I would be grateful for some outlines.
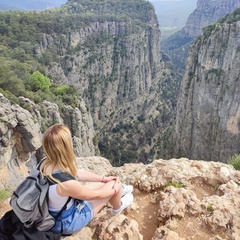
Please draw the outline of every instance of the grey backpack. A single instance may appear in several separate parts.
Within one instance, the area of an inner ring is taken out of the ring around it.
[[[61,210],[56,217],[51,216],[48,209],[48,202],[47,198],[49,186],[56,183],[51,181],[46,177],[41,174],[38,168],[21,183],[16,189],[13,193],[11,198],[10,203],[14,212],[26,228],[34,226],[40,231],[46,231],[50,229],[54,226],[56,220],[61,214],[71,199],[70,196],[67,201]],[[75,179],[74,177],[64,172],[53,174],[55,178],[62,182]]]

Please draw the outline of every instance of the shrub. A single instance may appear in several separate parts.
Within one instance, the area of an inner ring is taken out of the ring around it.
[[[185,188],[186,186],[186,185],[180,182],[171,181],[169,182],[166,184],[165,183],[164,189],[170,186],[173,186],[175,188]]]
[[[93,138],[93,140],[94,146],[98,146],[98,138],[96,134]]]
[[[8,98],[11,102],[19,104],[17,103],[19,103],[19,99],[12,93],[7,90],[2,90],[4,89],[0,88],[0,94],[1,92],[4,96],[4,97]]]
[[[214,208],[212,204],[209,204],[207,207],[207,211],[208,211],[212,213],[214,212]]]
[[[236,170],[240,170],[240,154],[235,154],[228,162],[228,164],[232,165]]]
[[[49,78],[45,76],[38,71],[35,71],[31,76],[29,81],[29,85],[30,85],[32,91],[37,92],[39,90],[43,91],[44,92],[49,92],[50,90],[50,84],[51,86]]]
[[[69,89],[69,86],[67,85],[61,85],[63,86],[58,86],[55,90],[55,94],[58,95],[62,95],[62,96],[66,94],[68,89]]]
[[[2,189],[0,189],[0,202],[2,202],[8,198],[10,197],[10,192]]]

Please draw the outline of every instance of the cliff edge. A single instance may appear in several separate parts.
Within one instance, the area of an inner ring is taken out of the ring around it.
[[[111,206],[106,206],[90,223],[89,225],[73,236],[65,238],[67,240],[74,240],[81,239],[88,240],[97,239],[106,240],[110,239],[117,240],[121,239],[142,240],[155,240],[159,239],[166,240],[186,240],[190,239],[199,240],[238,240],[240,235],[240,213],[238,209],[240,202],[240,193],[239,189],[240,181],[240,172],[233,169],[233,167],[223,163],[215,162],[195,161],[184,158],[165,160],[159,159],[147,165],[139,164],[126,164],[121,167],[112,167],[107,159],[100,157],[84,157],[78,159],[79,167],[101,174],[110,175],[118,175],[123,182],[134,185],[134,204],[118,216],[111,216],[109,209]],[[10,206],[5,202],[0,208],[2,214]]]

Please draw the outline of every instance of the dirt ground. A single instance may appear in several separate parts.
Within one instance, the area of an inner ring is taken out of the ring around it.
[[[144,240],[151,240],[153,236],[155,231],[160,225],[160,224],[164,225],[165,224],[158,221],[159,197],[157,192],[151,193],[143,193],[135,189],[134,194],[134,202],[136,206],[136,210],[132,210],[126,215],[130,218],[134,219],[138,222],[139,226],[139,230],[142,235]],[[205,224],[203,220],[204,216],[195,216],[187,215],[182,219],[178,219],[178,224],[174,230],[179,236],[187,240],[189,239],[200,240],[208,240],[213,237],[217,235],[226,240],[230,239],[225,232],[218,232],[212,233]],[[206,195],[210,196],[216,193],[216,189],[211,186],[203,184],[193,185],[192,189],[200,200]]]
[[[133,219],[137,221],[139,225],[139,230],[142,235],[143,235],[144,239],[145,240],[151,239],[156,229],[159,225],[159,222],[157,218],[158,209],[158,205],[156,202],[156,194],[152,193],[148,194],[146,193],[142,193],[139,191],[135,191],[134,194],[134,202],[136,206],[136,210],[134,211],[130,211],[127,215],[128,217]]]

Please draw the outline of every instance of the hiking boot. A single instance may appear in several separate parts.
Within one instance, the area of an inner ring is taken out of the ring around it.
[[[129,193],[127,194],[121,198],[121,204],[122,204],[120,208],[116,210],[112,208],[111,212],[113,216],[114,215],[115,216],[119,214],[125,209],[130,206],[133,202],[133,194],[131,193]]]
[[[122,184],[122,197],[128,194],[129,192],[130,194],[133,190],[133,186],[131,185]]]

